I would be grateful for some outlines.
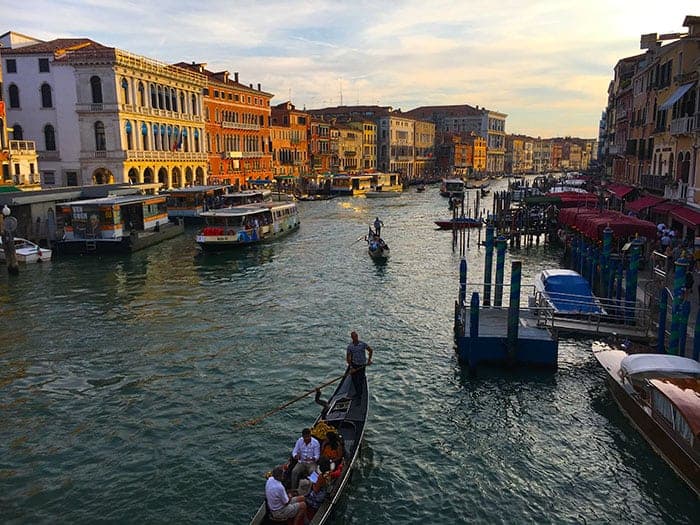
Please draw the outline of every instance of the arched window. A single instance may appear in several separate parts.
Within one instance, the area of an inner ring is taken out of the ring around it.
[[[158,101],[157,96],[156,89],[154,85],[150,85],[151,104],[151,108],[158,108]]]
[[[121,85],[123,94],[123,98],[124,104],[128,104],[130,103],[129,98],[129,84],[126,78],[122,78]]]
[[[199,152],[199,133],[197,129],[195,129],[194,132],[194,150],[195,152]]]
[[[20,124],[15,124],[12,126],[13,130],[13,140],[23,140],[23,130]]]
[[[42,108],[52,108],[52,97],[51,88],[49,84],[45,83],[41,87],[41,98]]]
[[[125,128],[127,143],[127,149],[129,150],[133,149],[133,144],[132,127],[131,122],[127,120],[125,124]]]
[[[164,101],[165,109],[169,111],[171,110],[171,99],[169,89],[170,88],[164,87],[163,90]]]
[[[103,103],[102,88],[101,79],[97,76],[91,76],[90,80],[92,99],[92,103]]]
[[[191,110],[193,115],[197,115],[198,113],[197,103],[197,99],[195,94],[191,94]]]
[[[157,107],[160,109],[164,109],[163,90],[162,86],[158,86],[157,91],[158,99],[158,103]]]
[[[185,94],[181,92],[180,95],[180,112],[185,113],[186,113],[185,98]]]
[[[145,90],[144,86],[142,82],[139,82],[138,88],[139,98],[139,104],[141,107],[145,107],[146,103],[145,102]]]
[[[172,111],[177,112],[177,99],[176,92],[174,88],[171,88],[171,99]]]
[[[94,125],[95,143],[95,147],[97,151],[105,151],[106,147],[105,130],[104,125],[101,121],[97,121]]]
[[[148,127],[145,122],[142,122],[141,129],[142,140],[143,146],[143,150],[149,150],[148,139]]]
[[[9,108],[20,108],[19,88],[15,84],[11,84],[8,89],[9,101]]]
[[[675,181],[676,179],[674,172],[674,158],[672,153],[670,156],[669,154],[669,163],[668,170],[667,174],[672,177]]]
[[[54,128],[51,124],[47,124],[44,128],[44,132],[45,150],[50,151],[56,151],[55,132]]]

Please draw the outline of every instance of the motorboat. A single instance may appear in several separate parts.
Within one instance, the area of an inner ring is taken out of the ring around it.
[[[688,485],[700,497],[700,363],[691,359],[675,355],[639,353],[634,355],[599,343],[593,350],[595,358],[607,373],[606,380],[611,393],[619,408],[651,446]]]
[[[330,487],[325,498],[319,507],[312,515],[307,514],[308,525],[322,525],[328,521],[334,509],[347,487],[352,470],[356,463],[359,456],[368,414],[369,398],[367,381],[365,377],[362,391],[359,395],[355,392],[352,375],[346,372],[343,376],[339,385],[329,400],[323,403],[324,408],[311,429],[312,435],[321,441],[330,428],[341,438],[344,453],[340,475],[330,483]],[[264,500],[252,520],[250,525],[261,525],[267,523],[275,523],[270,518],[266,503]],[[324,429],[324,435],[317,433],[320,429]]]
[[[52,250],[47,248],[43,248],[33,242],[23,238],[14,237],[14,243],[16,258],[18,263],[32,263],[50,261],[52,256]],[[5,261],[6,259],[2,243],[2,239],[0,239],[0,261]]]
[[[443,179],[441,184],[440,195],[444,197],[452,198],[455,197],[461,200],[464,196],[465,184],[462,179],[455,178],[453,179]]]
[[[538,273],[535,278],[534,283],[536,294],[535,302],[538,307],[550,308],[554,314],[568,316],[591,315],[607,315],[598,298],[594,296],[589,283],[578,273],[572,270],[564,269],[546,269]]]
[[[438,228],[442,230],[446,230],[470,228],[480,228],[484,223],[482,219],[477,219],[469,217],[456,217],[456,218],[434,221]]]

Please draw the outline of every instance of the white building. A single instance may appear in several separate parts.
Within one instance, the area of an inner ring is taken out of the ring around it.
[[[204,75],[99,44],[89,39],[58,39],[46,42],[9,31],[0,37],[2,47],[2,67],[8,127],[13,129],[13,140],[34,140],[38,151],[42,186],[47,187],[118,183],[159,183],[165,188],[206,183],[207,155],[205,145],[202,94],[207,82]]]

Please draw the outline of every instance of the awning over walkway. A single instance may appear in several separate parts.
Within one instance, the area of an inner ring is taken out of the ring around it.
[[[625,240],[635,235],[643,236],[649,239],[655,239],[657,230],[654,223],[625,215],[617,211],[586,208],[569,208],[560,210],[558,217],[559,223],[579,231],[585,236],[594,240],[602,240],[604,229],[609,226],[613,231],[613,237]]]
[[[653,206],[652,211],[655,213],[668,213],[682,206],[676,202],[672,201],[667,201]]]
[[[646,195],[636,200],[632,201],[627,204],[627,209],[636,212],[640,212],[645,209],[664,202],[663,198],[651,195]]]
[[[678,207],[670,212],[670,215],[678,220],[687,226],[694,228],[700,225],[700,212],[699,212],[687,207]]]
[[[682,85],[665,101],[659,106],[659,110],[666,110],[672,107],[674,103],[678,101],[690,88],[694,86],[695,82],[693,82],[686,84]]]
[[[635,189],[633,187],[621,184],[610,184],[606,189],[617,197],[617,198],[622,199],[627,195]]]
[[[558,200],[560,208],[566,208],[584,206],[588,205],[595,207],[598,203],[598,198],[595,194],[584,192],[548,192],[545,197],[551,198],[550,197]]]

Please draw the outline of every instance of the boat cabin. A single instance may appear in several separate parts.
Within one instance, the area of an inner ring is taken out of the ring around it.
[[[457,197],[462,198],[464,195],[465,184],[463,180],[458,178],[452,179],[443,179],[440,192],[442,196],[449,197]]]
[[[206,186],[196,186],[174,189],[164,193],[166,197],[167,212],[169,218],[199,219],[200,213],[209,209],[220,207],[222,195],[226,194],[231,187],[228,185],[208,185]]]
[[[256,190],[245,190],[223,194],[221,197],[221,208],[235,206],[250,205],[259,203],[270,202],[272,201],[272,191],[267,189],[260,189]]]
[[[331,184],[331,193],[343,195],[359,195],[364,194],[371,189],[373,177],[372,175],[334,175]]]
[[[372,186],[375,191],[402,191],[403,187],[400,174],[398,173],[388,173],[378,172],[373,174],[372,179]]]
[[[63,224],[64,240],[106,239],[117,240],[129,235],[131,231],[145,231],[157,229],[168,222],[166,199],[164,195],[147,196],[139,195],[128,195],[84,200],[62,203],[57,205],[59,224]]]

